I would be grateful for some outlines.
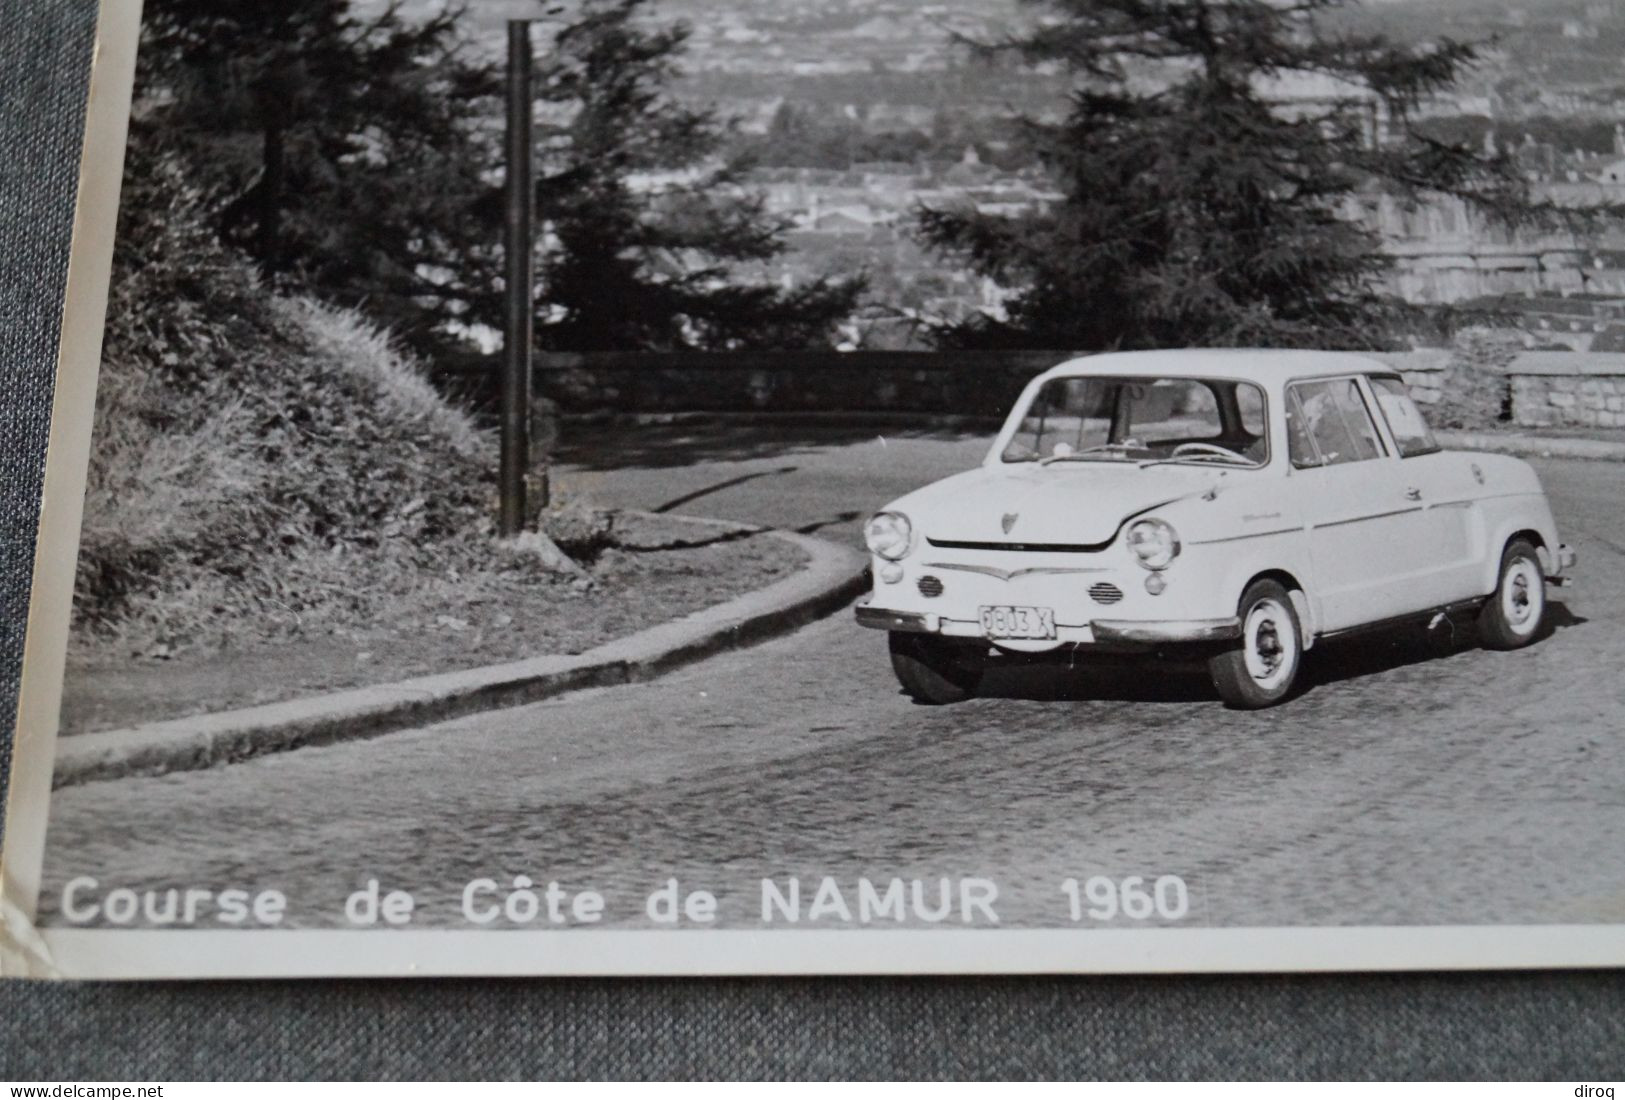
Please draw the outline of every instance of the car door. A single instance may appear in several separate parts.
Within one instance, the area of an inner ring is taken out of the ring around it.
[[[1408,494],[1418,495],[1424,511],[1419,518],[1420,540],[1412,555],[1417,568],[1426,570],[1430,607],[1482,595],[1482,520],[1480,514],[1483,475],[1468,455],[1443,451],[1399,377],[1374,374],[1367,379],[1382,421],[1397,454],[1401,479]]]
[[[1398,460],[1385,445],[1357,377],[1304,379],[1286,387],[1286,409],[1292,490],[1306,526],[1314,574],[1309,597],[1318,602],[1321,630],[1332,631],[1401,615],[1426,605],[1414,577],[1407,577],[1408,554],[1421,534],[1422,504],[1408,492],[1399,475]]]

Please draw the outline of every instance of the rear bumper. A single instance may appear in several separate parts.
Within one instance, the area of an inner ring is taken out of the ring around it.
[[[1092,620],[1087,629],[1087,636],[1062,637],[1061,642],[1071,641],[1086,644],[1090,642],[1148,644],[1194,643],[1230,640],[1241,635],[1240,619],[1233,617],[1219,619],[1131,621],[1127,620]],[[858,625],[895,632],[933,634],[944,633],[942,618],[936,614],[882,609],[863,604],[855,608],[855,615]],[[963,638],[968,632],[960,628],[946,632]]]

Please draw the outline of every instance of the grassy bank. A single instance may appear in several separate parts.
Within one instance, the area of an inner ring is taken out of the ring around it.
[[[571,560],[560,561],[546,540],[501,541],[494,532],[496,439],[429,385],[425,368],[354,310],[340,309],[269,285],[197,219],[198,199],[180,171],[136,156],[129,175],[113,277],[77,580],[74,658],[81,670],[178,661],[213,673],[235,698],[234,678],[269,677],[246,690],[279,690],[277,676],[310,687],[331,686],[359,676],[407,674],[541,652],[566,652],[723,599],[793,568],[786,555],[730,549],[631,555],[619,551],[613,519],[582,502],[564,502],[541,518],[542,530]],[[265,656],[295,642],[307,647],[299,661]]]

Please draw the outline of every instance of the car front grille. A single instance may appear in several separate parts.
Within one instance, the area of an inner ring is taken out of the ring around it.
[[[944,590],[944,585],[941,579],[932,575],[925,575],[918,580],[917,587],[922,596],[929,598],[935,598],[941,596]]]
[[[1091,598],[1099,604],[1110,605],[1119,602],[1123,597],[1123,591],[1115,585],[1107,582],[1100,582],[1090,586],[1088,591]]]

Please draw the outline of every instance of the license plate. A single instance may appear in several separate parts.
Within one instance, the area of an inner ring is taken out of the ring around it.
[[[1051,608],[1000,605],[980,607],[980,617],[984,633],[989,637],[1001,638],[1052,639],[1056,637],[1054,613]]]

